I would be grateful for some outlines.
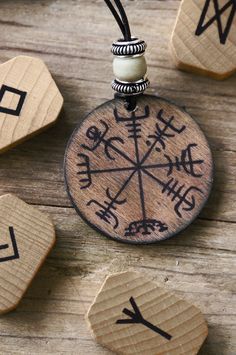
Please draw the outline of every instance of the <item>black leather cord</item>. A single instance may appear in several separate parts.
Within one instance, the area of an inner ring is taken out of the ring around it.
[[[110,0],[104,0],[114,17],[117,23],[120,28],[124,38],[124,41],[130,42],[132,39],[129,22],[126,13],[122,4],[120,0],[114,0],[116,6],[118,10],[118,12]],[[137,101],[136,96],[127,96],[122,99],[126,100],[125,101],[125,108],[129,111],[133,111],[135,110],[137,105]],[[119,94],[115,94],[115,98],[116,97],[122,98]]]
[[[120,0],[114,0],[115,3],[118,10],[118,12],[110,0],[104,0],[114,17],[117,23],[120,28],[123,35],[125,41],[131,41],[131,33],[128,19],[126,13],[122,4]]]

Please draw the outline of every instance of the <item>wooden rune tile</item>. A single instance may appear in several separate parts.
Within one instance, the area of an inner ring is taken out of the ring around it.
[[[63,99],[51,75],[43,61],[37,58],[22,56],[18,56],[0,65],[0,153],[8,149],[38,133],[52,125],[56,120],[61,110],[63,103]]]
[[[185,301],[177,297],[172,293],[159,287],[153,282],[146,277],[134,272],[126,272],[119,274],[109,275],[97,296],[89,311],[87,316],[89,324],[97,342],[118,354],[143,355],[143,354],[154,355],[193,355],[197,354],[206,338],[208,333],[207,325],[202,314],[199,309]]]
[[[15,196],[11,194],[0,196],[0,314],[11,311],[17,306],[37,272],[55,243],[55,233],[53,225],[47,216],[24,202]]]
[[[175,27],[172,35],[171,46],[172,51],[175,62],[178,68],[195,72],[211,76],[217,79],[223,79],[228,77],[236,71],[236,0],[182,0]]]

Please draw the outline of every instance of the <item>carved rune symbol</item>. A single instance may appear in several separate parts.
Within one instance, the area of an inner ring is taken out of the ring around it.
[[[17,245],[15,236],[14,229],[13,227],[9,227],[9,232],[11,241],[11,245],[13,249],[13,254],[11,255],[6,256],[2,257],[0,256],[0,263],[2,262],[11,261],[9,260],[19,259],[19,254]],[[0,254],[1,256],[1,250],[5,250],[10,249],[10,248],[9,244],[3,244],[1,245],[0,246]]]
[[[164,200],[168,200],[167,204],[173,204],[173,210],[176,218],[183,218],[184,212],[191,212],[196,207],[196,195],[200,195],[204,192],[193,184],[186,184],[186,179],[182,184],[181,180],[183,175],[195,178],[201,178],[203,174],[202,166],[205,162],[194,155],[198,153],[198,144],[190,142],[188,145],[184,139],[183,148],[173,154],[173,150],[168,150],[169,141],[178,139],[177,137],[186,131],[186,126],[179,124],[174,116],[167,117],[169,115],[161,108],[154,117],[150,115],[150,107],[146,106],[143,113],[139,114],[135,112],[129,113],[127,118],[119,115],[117,108],[114,109],[114,123],[123,128],[123,137],[112,135],[110,126],[103,120],[98,121],[96,125],[88,126],[86,133],[86,144],[80,143],[81,151],[77,154],[78,160],[77,165],[79,169],[78,173],[80,190],[99,188],[96,184],[96,176],[103,174],[109,176],[110,181],[118,174],[125,175],[124,179],[117,189],[105,185],[102,199],[98,199],[96,194],[85,203],[89,207],[93,207],[95,215],[104,223],[116,230],[120,227],[120,216],[119,209],[127,204],[128,198],[129,185],[136,181],[139,203],[139,208],[138,218],[129,221],[123,230],[123,236],[128,237],[147,236],[153,233],[160,235],[168,231],[169,227],[162,218],[156,218],[148,212],[145,193],[146,181],[152,180]],[[102,155],[110,165],[105,168],[94,168],[93,158],[96,151],[96,161]],[[134,155],[132,159],[125,149],[125,144],[127,140],[132,144]],[[160,162],[156,161],[157,157],[150,162],[149,157],[153,158],[154,154],[160,156]],[[126,162],[127,166],[123,166],[118,163],[119,159]],[[151,120],[152,124],[145,126],[147,120]],[[156,176],[156,172],[160,172],[160,176]]]
[[[0,112],[14,116],[20,116],[21,111],[24,104],[27,93],[23,91],[17,89],[4,85],[3,84],[0,90],[0,105],[2,101],[7,92],[8,92],[19,97],[18,102],[15,108],[13,109],[5,107],[1,105],[0,106]]]
[[[199,36],[207,30],[210,26],[216,22],[217,24],[220,42],[221,44],[225,44],[226,42],[231,29],[236,11],[236,0],[229,0],[225,5],[220,8],[218,0],[206,0],[195,34]],[[206,22],[205,23],[210,6],[211,2],[214,7],[215,15]],[[229,16],[226,23],[224,30],[223,28],[223,22],[221,16],[229,9],[230,9]]]
[[[166,339],[170,341],[172,338],[172,336],[166,332],[149,322],[145,319],[144,318],[139,309],[133,297],[130,297],[130,302],[133,308],[133,311],[131,311],[126,308],[123,309],[123,313],[131,318],[127,319],[121,319],[116,321],[116,324],[141,324],[145,326],[151,330],[157,333]]]

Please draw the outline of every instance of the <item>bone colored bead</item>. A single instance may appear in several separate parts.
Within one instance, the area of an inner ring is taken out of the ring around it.
[[[147,66],[146,61],[144,56],[134,56],[132,57],[118,57],[114,58],[113,65],[113,69],[115,77],[120,81],[127,82],[133,82],[143,79],[147,71]]]

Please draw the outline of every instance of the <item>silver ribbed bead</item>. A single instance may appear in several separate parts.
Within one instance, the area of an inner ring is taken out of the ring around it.
[[[122,41],[118,41],[113,43],[111,51],[112,51],[113,55],[118,56],[130,56],[144,54],[147,46],[145,42],[145,41],[134,39],[134,40],[127,42]]]

